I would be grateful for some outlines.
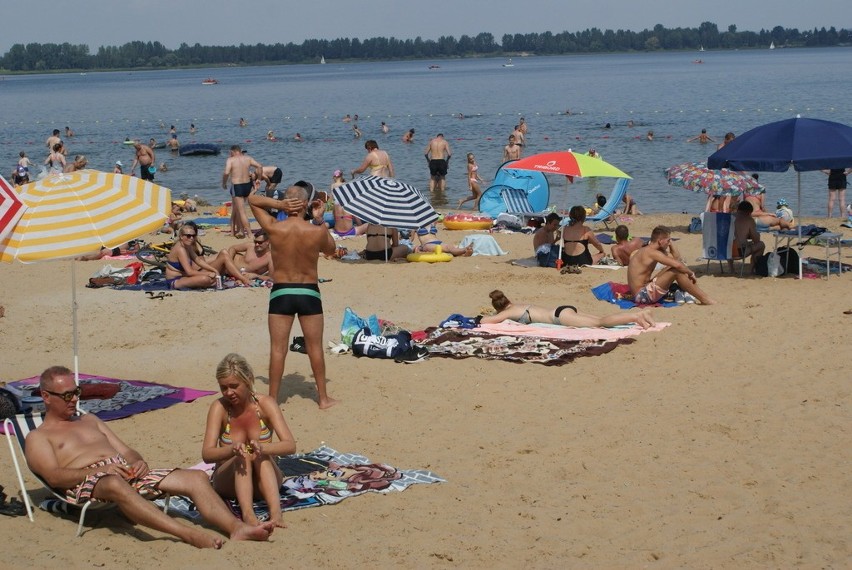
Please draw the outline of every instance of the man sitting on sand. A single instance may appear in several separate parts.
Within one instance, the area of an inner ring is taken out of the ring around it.
[[[626,225],[622,225],[616,226],[615,233],[616,244],[611,247],[611,256],[622,266],[627,266],[631,257],[632,253],[636,251],[645,245],[643,239],[636,237],[629,241],[629,230]]]
[[[305,340],[306,348],[317,387],[319,408],[326,409],[338,402],[329,397],[326,390],[325,363],[322,343],[324,322],[322,302],[318,284],[318,261],[320,252],[331,256],[335,251],[335,244],[326,226],[316,226],[305,219],[309,196],[306,187],[294,185],[287,189],[284,201],[256,194],[249,195],[249,203],[258,222],[269,238],[271,247],[273,285],[270,296],[268,322],[270,339],[269,394],[277,400],[287,354],[290,331],[297,315]],[[289,216],[282,221],[278,221],[267,209],[282,210]]]
[[[698,287],[695,273],[680,261],[680,256],[672,241],[670,230],[664,226],[656,226],[652,232],[650,243],[633,254],[628,263],[628,282],[636,304],[655,304],[666,295],[672,283],[677,282],[681,289],[694,297],[704,305],[708,305],[716,303]],[[659,264],[666,266],[653,276],[653,271]]]
[[[269,239],[265,231],[261,230],[254,234],[253,248],[246,242],[241,242],[228,248],[228,255],[245,276],[251,278],[266,278],[271,272],[272,266],[272,262]]]
[[[555,245],[559,240],[559,235],[560,223],[562,219],[557,213],[553,212],[546,216],[544,225],[535,231],[533,235],[533,246],[536,258],[540,267],[544,267],[557,268],[556,262],[559,258],[559,248]]]
[[[234,517],[225,504],[212,488],[204,471],[188,469],[151,469],[138,452],[129,447],[102,421],[94,414],[77,415],[77,406],[82,390],[76,385],[73,372],[64,367],[56,366],[43,371],[40,380],[40,388],[46,410],[43,424],[28,435],[25,456],[30,469],[54,489],[63,490],[69,500],[81,505],[92,499],[105,502],[114,502],[131,521],[175,536],[187,543],[200,548],[221,548],[223,542],[221,538],[173,519],[144,497],[155,498],[165,493],[189,496],[205,520],[229,534],[233,540],[267,540],[276,526],[269,522],[251,526]]]
[[[734,220],[734,234],[735,244],[742,244],[743,248],[739,252],[742,257],[751,256],[752,272],[754,269],[756,260],[765,252],[765,243],[761,241],[759,232],[757,230],[755,219],[752,217],[753,207],[751,203],[747,201],[743,201],[738,204]],[[729,265],[733,268],[733,260],[729,260]]]

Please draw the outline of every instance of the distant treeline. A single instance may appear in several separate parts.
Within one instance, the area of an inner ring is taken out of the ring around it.
[[[758,32],[737,31],[735,24],[720,32],[716,24],[704,22],[697,28],[666,28],[661,25],[641,31],[588,29],[581,32],[506,34],[498,44],[491,33],[481,33],[475,36],[442,36],[436,40],[386,38],[317,40],[306,40],[300,44],[287,43],[223,46],[181,45],[175,50],[168,49],[159,42],[134,41],[117,47],[103,46],[93,55],[86,44],[15,44],[0,60],[0,69],[11,71],[81,70],[155,68],[188,66],[253,65],[288,63],[317,63],[322,56],[328,61],[357,60],[423,59],[524,54],[537,55],[697,49],[729,49],[766,48],[773,43],[777,47],[824,47],[852,44],[852,30],[825,28],[802,31],[780,27]]]

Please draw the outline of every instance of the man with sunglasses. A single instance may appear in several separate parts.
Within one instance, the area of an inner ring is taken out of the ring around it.
[[[26,443],[26,459],[30,469],[52,487],[64,491],[69,500],[81,505],[92,499],[105,502],[114,502],[131,521],[175,536],[197,548],[221,548],[223,542],[221,538],[180,522],[167,515],[144,497],[155,498],[165,493],[189,496],[205,520],[228,534],[232,540],[267,540],[275,527],[271,522],[253,526],[236,519],[209,483],[206,473],[199,470],[177,469],[151,469],[139,453],[125,444],[107,425],[93,414],[78,415],[77,406],[83,390],[75,384],[74,374],[65,367],[55,366],[43,371],[40,380],[40,388],[47,412],[42,425],[28,435]]]
[[[272,264],[270,244],[268,236],[265,231],[261,230],[254,234],[253,246],[246,242],[241,242],[230,247],[227,250],[229,256],[240,270],[243,275],[249,278],[264,278],[270,273]],[[238,259],[241,255],[242,259]]]
[[[277,401],[292,326],[297,315],[305,340],[306,348],[317,387],[319,408],[326,409],[338,402],[328,396],[326,388],[325,365],[322,343],[324,321],[322,303],[318,283],[318,261],[320,253],[331,255],[335,253],[335,244],[327,227],[314,225],[305,219],[309,197],[308,189],[299,184],[288,188],[282,201],[257,194],[249,195],[249,203],[256,219],[271,241],[272,276],[274,283],[270,294],[268,324],[270,337],[269,394]],[[281,222],[268,212],[269,208],[283,211],[289,216]]]

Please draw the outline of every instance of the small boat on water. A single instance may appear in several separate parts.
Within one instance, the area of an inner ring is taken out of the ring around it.
[[[214,78],[207,78],[202,81],[202,85],[214,85],[220,83]]]
[[[507,62],[507,63],[502,64],[502,67],[514,67],[514,65],[511,58],[509,58]]]
[[[432,70],[441,68],[440,67],[440,65],[433,64],[428,66],[428,69]]]
[[[220,153],[220,149],[219,145],[212,143],[188,143],[180,146],[179,151],[180,156],[218,155]]]
[[[776,49],[776,47],[774,43],[774,41],[772,41],[769,47],[770,50],[772,50]]]
[[[698,64],[702,64],[705,62],[701,59],[696,59],[691,63]]]

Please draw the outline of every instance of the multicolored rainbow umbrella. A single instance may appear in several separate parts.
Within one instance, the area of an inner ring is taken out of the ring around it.
[[[727,169],[715,170],[709,169],[704,162],[692,162],[675,165],[664,170],[667,181],[670,185],[681,187],[697,193],[704,193],[710,195],[733,196],[739,196],[743,194],[758,194],[766,190],[758,182],[748,174]]]

